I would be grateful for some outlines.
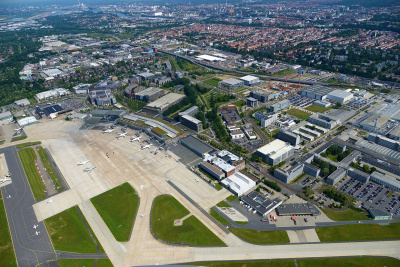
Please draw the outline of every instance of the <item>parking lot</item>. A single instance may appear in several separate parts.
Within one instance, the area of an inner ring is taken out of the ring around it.
[[[390,189],[371,181],[367,183],[361,182],[353,178],[346,177],[334,186],[335,188],[359,200],[362,206],[367,209],[372,208],[377,208],[389,213],[392,213],[394,217],[400,217],[400,194]]]
[[[262,141],[259,139],[253,140],[249,140],[246,138],[243,138],[239,139],[232,139],[232,141],[235,145],[236,144],[249,151],[253,151],[260,147],[262,145]]]
[[[299,95],[294,95],[288,98],[292,105],[304,108],[313,104],[316,100],[311,98]]]
[[[359,99],[357,100],[352,100],[347,104],[342,107],[347,108],[353,110],[357,110],[361,109],[370,104],[372,102],[365,99]]]

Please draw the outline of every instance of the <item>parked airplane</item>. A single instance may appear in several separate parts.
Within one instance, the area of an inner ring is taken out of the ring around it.
[[[21,133],[22,129],[22,127],[18,128],[13,130],[16,131],[17,134]]]
[[[89,162],[91,161],[89,160],[85,161],[82,161],[76,164],[79,166],[82,165],[85,165]]]
[[[197,182],[199,182],[199,180],[197,179],[194,180]]]
[[[10,195],[6,198],[9,199],[11,198],[11,195]]]
[[[139,141],[140,143],[140,139],[143,137],[141,135],[135,138],[133,136],[130,141],[130,142]]]
[[[52,203],[53,201],[53,199],[50,199],[46,202],[48,203]]]
[[[41,233],[37,231],[36,231],[35,235],[39,236],[38,235]]]
[[[11,181],[12,180],[6,177],[4,179],[0,179],[0,183],[3,183],[7,181]]]
[[[153,144],[149,144],[149,145],[142,146],[141,149],[141,150],[148,149],[146,148],[150,149],[152,145]]]
[[[142,217],[143,217],[146,215],[144,214],[139,215]]]
[[[103,134],[106,133],[110,133],[116,130],[117,129],[106,129],[108,130],[104,130],[103,133]]]
[[[91,173],[92,170],[96,168],[97,167],[90,167],[83,169],[83,172],[87,172]]]
[[[119,134],[115,137],[117,138],[124,137],[126,137],[127,133],[127,132]]]
[[[34,225],[33,227],[36,231],[36,229],[38,226],[39,225]]]

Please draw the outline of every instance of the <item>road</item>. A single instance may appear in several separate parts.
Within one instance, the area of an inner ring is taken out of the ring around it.
[[[205,67],[219,70],[229,72],[233,72],[244,75],[250,75],[268,79],[275,81],[294,83],[308,85],[327,85],[324,83],[313,81],[308,81],[292,79],[288,79],[271,76],[264,75],[260,75],[252,73],[226,68],[206,63],[201,61],[196,60],[190,57],[185,56],[176,54],[166,50],[158,50],[163,53],[164,53],[184,59],[194,64],[200,65]]]
[[[32,193],[16,151],[15,147],[9,147],[0,149],[0,153],[4,153],[5,155],[8,167],[11,174],[12,183],[6,186],[1,188],[4,199],[8,222],[17,259],[18,266],[35,266],[40,263],[43,266],[58,266],[57,257],[50,240],[46,229],[43,222],[38,222],[35,215],[32,205],[36,203]],[[32,226],[37,225],[36,229]],[[34,234],[38,231],[38,235]]]

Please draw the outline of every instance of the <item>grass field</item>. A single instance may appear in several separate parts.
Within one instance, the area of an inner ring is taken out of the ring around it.
[[[7,220],[6,213],[3,201],[1,189],[0,192],[0,226],[1,224],[0,231],[0,266],[17,266],[15,255],[12,242]]]
[[[47,171],[47,172],[52,180],[54,185],[55,185],[58,192],[60,192],[63,188],[61,183],[50,162],[47,154],[44,149],[40,146],[37,146],[37,150],[43,164]]]
[[[231,207],[231,205],[230,205],[226,202],[223,200],[215,205],[218,207]]]
[[[301,259],[297,260],[298,267],[318,267],[322,266],[326,267],[349,266],[358,267],[356,266],[363,267],[368,266],[381,267],[385,267],[383,266],[389,267],[400,266],[400,261],[396,259],[391,258],[375,257],[352,257],[350,258],[338,258],[316,259]]]
[[[290,69],[286,69],[284,70],[283,70],[273,74],[270,75],[276,77],[281,77],[291,74],[295,72],[295,70]]]
[[[324,107],[313,104],[309,106],[304,109],[314,112],[322,113],[333,108],[333,106],[326,107],[326,108]]]
[[[25,136],[16,137],[12,138],[11,142],[13,142],[23,140],[27,138],[26,134]]]
[[[305,120],[312,115],[310,114],[297,109],[291,109],[286,112],[288,114],[299,118]]]
[[[35,200],[41,200],[46,198],[45,189],[45,187],[43,183],[35,165],[36,154],[35,153],[33,149],[34,148],[25,148],[18,151],[18,154],[24,169],[26,175],[34,196]]]
[[[238,197],[234,195],[232,195],[228,197],[227,198],[226,200],[230,202],[231,202],[237,199]]]
[[[294,266],[303,267],[318,267],[322,266],[327,267],[350,266],[355,267],[364,267],[368,266],[381,267],[394,267],[399,266],[400,262],[399,260],[393,258],[377,257],[348,257],[344,258],[334,258],[312,259],[296,259],[297,264],[292,260],[278,260],[256,261],[242,261],[220,262],[200,262],[190,263],[190,265],[204,266],[215,267],[296,267]]]
[[[396,239],[400,239],[400,223],[390,223],[392,224],[382,226],[377,224],[365,224],[345,225],[321,228],[317,228],[316,231],[321,241],[321,242],[344,241],[351,241],[374,240],[381,240]]]
[[[87,267],[94,266],[95,260],[96,259],[59,259],[58,261],[60,265],[60,267],[81,267],[85,266]],[[97,267],[113,267],[113,265],[109,259],[98,259],[96,266]]]
[[[29,142],[20,144],[15,146],[17,149],[25,147],[34,145],[41,144],[41,141],[37,141],[39,142]]]
[[[215,210],[211,209],[210,211],[210,215],[218,221],[222,223],[223,224],[228,225],[228,226],[232,224],[221,215],[217,212]]]
[[[222,246],[226,245],[222,241],[193,215],[188,218],[184,221],[182,226],[174,226],[174,220],[180,219],[189,214],[189,211],[173,197],[168,195],[163,195],[156,198],[153,203],[151,218],[151,226],[153,234],[160,239],[169,242],[175,242],[188,244],[192,246]]]
[[[220,81],[222,81],[221,79],[217,78],[213,78],[203,81],[204,83],[217,87]]]
[[[230,229],[231,232],[246,241],[257,244],[268,244],[285,243],[289,243],[290,241],[286,231],[259,231],[247,229]]]
[[[91,201],[114,236],[118,242],[123,242],[128,241],[131,231],[139,202],[139,198],[134,189],[130,185],[129,183],[125,183],[99,195],[91,199]],[[123,202],[123,205],[119,204]]]
[[[341,221],[366,220],[371,218],[368,216],[367,212],[359,212],[352,209],[348,209],[344,211],[334,211],[326,209],[322,209],[322,210],[324,213],[326,215],[331,219],[335,221]]]
[[[97,253],[97,248],[94,242],[74,207],[71,208],[53,216],[45,220],[44,222],[55,250],[66,251],[70,252],[83,253]],[[105,251],[102,248],[101,251]]]

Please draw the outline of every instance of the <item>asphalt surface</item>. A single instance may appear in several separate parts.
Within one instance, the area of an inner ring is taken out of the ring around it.
[[[0,153],[4,153],[11,176],[12,183],[1,188],[11,234],[18,265],[21,266],[59,266],[56,254],[53,248],[46,229],[43,222],[38,222],[35,214],[32,205],[36,203],[16,151],[15,147],[1,148]],[[37,225],[36,229],[32,226]],[[39,234],[36,235],[36,230]]]

